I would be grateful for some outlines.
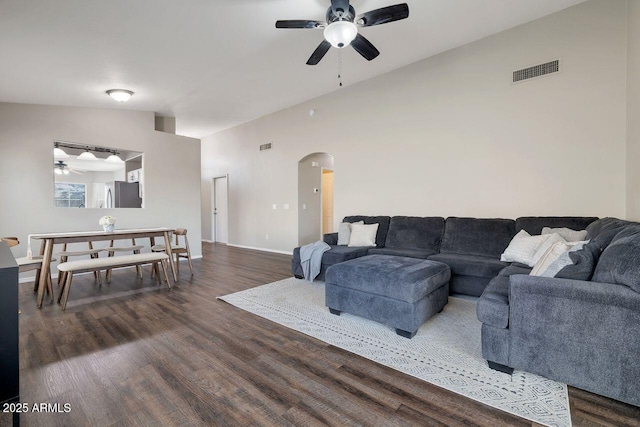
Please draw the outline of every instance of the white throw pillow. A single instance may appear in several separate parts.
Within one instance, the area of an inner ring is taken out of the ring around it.
[[[337,245],[343,245],[345,246],[349,244],[352,223],[347,222],[339,223],[338,236],[338,240]],[[359,221],[354,224],[364,224],[364,221]]]
[[[572,247],[571,245],[565,242],[556,242],[547,248],[533,268],[529,275],[536,276],[543,276],[546,271],[549,267],[552,264],[565,253],[569,251]]]
[[[567,243],[559,234],[555,233],[551,234],[543,235],[548,237],[539,248],[534,256],[533,261],[534,266],[541,258],[550,247],[557,243]]]
[[[351,232],[350,239],[348,245],[350,247],[376,247],[376,236],[379,225],[378,223],[374,224],[351,224]]]
[[[518,262],[533,267],[535,264],[534,258],[539,248],[551,235],[541,236],[532,236],[524,230],[521,230],[512,240],[506,250],[501,256],[501,261],[508,262]]]
[[[568,242],[572,242],[585,241],[587,234],[587,230],[578,231],[567,228],[554,228],[544,227],[541,234],[544,235],[556,233],[560,235],[564,240]]]

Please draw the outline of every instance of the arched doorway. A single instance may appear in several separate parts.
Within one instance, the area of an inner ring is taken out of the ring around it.
[[[333,176],[334,159],[332,155],[325,153],[314,153],[306,156],[298,162],[298,245],[303,245],[321,240],[323,233],[333,232]]]

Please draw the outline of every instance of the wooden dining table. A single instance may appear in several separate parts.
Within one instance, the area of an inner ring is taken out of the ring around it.
[[[174,282],[178,281],[176,270],[175,261],[172,255],[170,237],[174,229],[170,228],[148,228],[146,229],[128,229],[116,230],[112,232],[98,231],[88,231],[38,234],[31,235],[30,237],[37,240],[41,240],[40,254],[43,258],[42,266],[39,273],[35,278],[38,282],[37,291],[37,306],[40,308],[43,302],[47,279],[50,275],[53,246],[56,244],[60,244],[131,239],[149,238],[152,247],[155,243],[155,237],[163,237],[173,276]]]

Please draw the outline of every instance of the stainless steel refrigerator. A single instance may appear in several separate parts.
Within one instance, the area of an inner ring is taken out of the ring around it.
[[[131,183],[123,181],[116,181],[105,183],[105,208],[142,208],[142,200],[139,195],[139,183],[135,182]]]

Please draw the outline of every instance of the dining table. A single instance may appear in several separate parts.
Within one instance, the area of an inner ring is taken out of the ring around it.
[[[155,237],[164,238],[164,243],[169,260],[174,282],[178,282],[174,257],[172,255],[170,238],[174,228],[159,228],[121,229],[110,231],[85,231],[53,233],[33,234],[29,236],[32,239],[41,240],[40,251],[40,256],[42,256],[42,266],[39,272],[36,276],[37,286],[37,305],[39,309],[42,306],[47,279],[50,275],[54,244],[62,244],[116,240],[150,238],[150,246],[155,245]]]

